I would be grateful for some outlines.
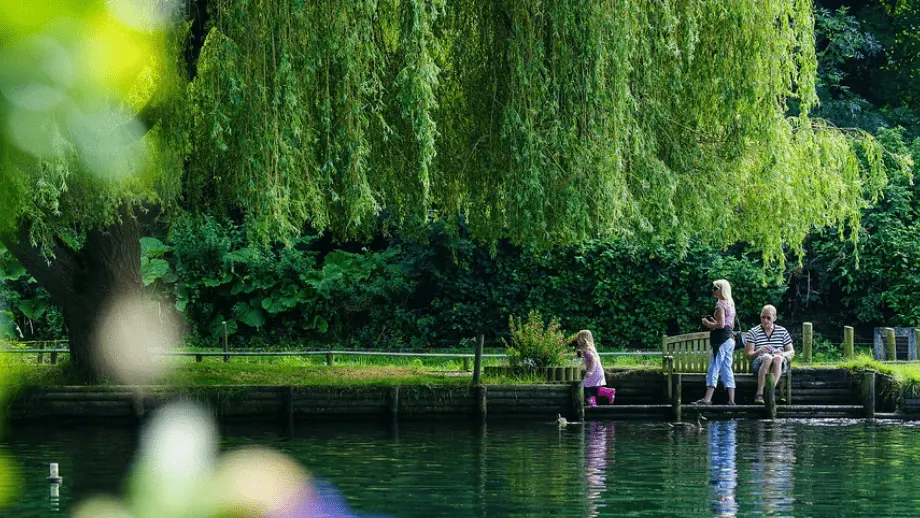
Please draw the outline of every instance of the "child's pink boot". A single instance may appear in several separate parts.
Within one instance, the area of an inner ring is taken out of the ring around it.
[[[587,398],[587,403],[589,407],[596,407],[597,405],[596,398],[595,396],[591,396]]]
[[[600,387],[598,389],[598,396],[607,398],[610,402],[607,404],[614,404],[615,394],[616,390],[614,388]]]

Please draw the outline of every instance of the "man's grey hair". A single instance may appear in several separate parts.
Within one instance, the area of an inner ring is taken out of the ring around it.
[[[774,320],[777,316],[777,311],[775,306],[769,304],[765,305],[764,305],[762,309],[761,314],[766,311],[770,313],[774,318]]]

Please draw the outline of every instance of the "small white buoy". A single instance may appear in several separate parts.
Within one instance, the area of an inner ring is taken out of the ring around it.
[[[50,463],[50,474],[47,480],[52,483],[58,484],[62,483],[62,478],[59,473],[59,467],[58,463]]]

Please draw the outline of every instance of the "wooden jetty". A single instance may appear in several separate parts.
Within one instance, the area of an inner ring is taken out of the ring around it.
[[[769,418],[920,416],[920,392],[892,397],[891,380],[872,371],[854,373],[843,369],[810,369],[798,368],[793,381],[794,406],[770,399],[767,405],[751,405],[755,388],[752,381],[739,383],[737,391],[738,406],[723,405],[724,392],[718,389],[714,405],[698,406],[685,404],[702,395],[703,382],[691,376],[672,379],[672,397],[668,399],[667,376],[657,371],[612,369],[607,371],[608,385],[617,389],[615,405],[584,408],[584,388],[580,382],[516,385],[473,384],[465,386],[295,387],[287,386],[232,386],[187,388],[161,387],[39,387],[23,390],[12,398],[9,412],[13,420],[74,418],[78,419],[141,418],[172,399],[193,399],[208,405],[220,420],[280,419],[287,423],[316,416],[352,416],[393,418],[418,416],[426,418],[454,416],[483,419],[530,416],[545,419],[561,414],[574,420],[591,419],[693,419],[698,412],[710,417]]]

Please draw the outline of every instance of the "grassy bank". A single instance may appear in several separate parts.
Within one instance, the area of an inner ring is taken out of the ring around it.
[[[153,383],[184,386],[245,385],[342,386],[383,385],[462,385],[471,383],[472,373],[463,370],[463,359],[357,356],[336,355],[334,366],[326,366],[324,356],[288,357],[235,357],[225,364],[220,357],[205,357],[201,363],[196,363],[193,357],[172,358],[170,372]],[[56,365],[36,364],[34,359],[23,356],[1,356],[4,383],[23,386],[57,386],[82,384],[68,373],[65,362]],[[814,362],[806,366],[817,368],[873,369],[892,376],[898,384],[906,387],[920,385],[920,364],[892,364],[877,362],[867,355],[860,355],[851,360]],[[658,370],[661,366],[661,358],[654,356],[625,356],[621,357],[603,357],[602,361],[606,369],[623,368],[645,370]],[[483,376],[484,383],[544,383],[541,377]],[[505,361],[497,358],[484,359],[484,365],[500,365]],[[794,366],[806,367],[799,359]]]
[[[431,366],[362,364],[325,366],[289,358],[282,361],[267,361],[239,359],[226,363],[220,361],[190,362],[177,362],[168,373],[151,383],[176,386],[258,385],[343,387],[352,386],[437,385],[466,385],[472,381],[472,374],[458,369],[446,370]],[[53,386],[78,385],[83,383],[70,376],[65,364],[51,365],[17,363],[5,364],[4,381],[8,385],[27,386]],[[489,376],[482,379],[486,383],[535,383],[543,381],[535,377]],[[100,385],[114,385],[116,382],[104,382]]]

